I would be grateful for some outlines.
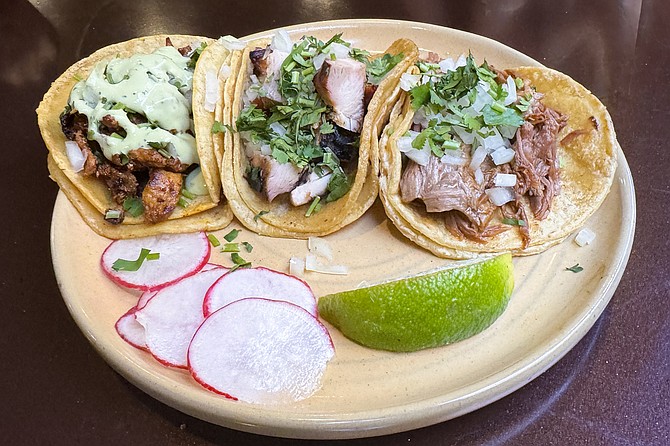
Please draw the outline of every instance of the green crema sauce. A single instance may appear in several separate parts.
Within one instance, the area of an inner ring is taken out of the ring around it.
[[[117,58],[97,64],[87,79],[77,83],[71,92],[69,106],[88,117],[88,139],[97,141],[107,159],[116,154],[126,154],[133,149],[159,147],[171,156],[186,164],[199,163],[194,135],[185,132],[193,129],[191,100],[193,69],[188,67],[189,58],[181,55],[174,47],[164,46],[149,54],[137,54],[127,58]],[[105,135],[99,131],[102,118],[110,114],[124,130],[125,135]],[[129,119],[130,112],[143,115],[149,122],[136,124]]]

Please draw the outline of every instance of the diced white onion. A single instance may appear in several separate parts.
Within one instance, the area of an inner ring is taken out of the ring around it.
[[[230,51],[242,50],[246,47],[246,43],[230,35],[226,35],[219,38],[219,42],[227,49]]]
[[[214,112],[217,100],[218,86],[218,82],[216,74],[213,70],[208,70],[205,74],[205,88],[204,107],[206,111],[210,112]]]
[[[349,58],[349,56],[350,48],[347,46],[340,43],[335,42],[329,45],[330,50],[329,53],[331,54],[335,54],[337,60],[338,59],[344,59]]]
[[[515,103],[517,99],[517,95],[516,84],[512,76],[508,75],[506,85],[503,85],[503,90],[506,90],[508,94],[503,103],[506,106]]]
[[[407,157],[418,164],[422,166],[426,166],[429,162],[431,154],[431,150],[427,140],[422,149],[419,150],[412,147],[411,149],[404,152]]]
[[[428,110],[424,107],[420,107],[415,113],[413,117],[412,122],[414,124],[419,124],[423,129],[427,128],[429,124],[429,120],[425,112]]]
[[[325,274],[344,275],[348,274],[348,268],[344,265],[338,265],[324,264],[318,261],[316,255],[312,254],[307,254],[305,260],[305,270]]]
[[[287,53],[291,52],[293,47],[293,43],[287,31],[280,29],[275,34],[272,39],[271,46],[273,49]]]
[[[485,148],[488,153],[491,153],[505,146],[505,142],[499,133],[495,130],[494,134],[481,139],[482,144]]]
[[[404,153],[405,153],[410,150],[413,150],[412,143],[413,139],[412,136],[403,136],[398,138],[397,142],[397,146],[399,150],[400,151]]]
[[[477,168],[474,172],[474,178],[478,185],[482,185],[484,183],[485,179],[482,171],[481,168]]]
[[[220,79],[225,80],[232,74],[232,68],[228,65],[223,63],[219,71],[219,75]]]
[[[294,276],[303,277],[305,272],[305,260],[301,258],[292,256],[289,260],[289,274]]]
[[[479,146],[475,151],[473,155],[470,163],[469,168],[474,171],[479,168],[486,157],[487,152],[484,146]]]
[[[596,236],[595,232],[587,228],[583,228],[578,233],[574,240],[576,244],[582,247],[591,243],[595,240]]]
[[[333,259],[332,249],[328,243],[324,238],[316,237],[308,237],[308,248],[310,253],[314,254],[319,257],[322,257],[331,262]]]
[[[502,126],[498,126],[498,128],[502,137],[505,138],[510,139],[514,137],[516,133],[518,127],[514,126],[504,126],[500,125]]]
[[[260,151],[262,155],[266,155],[267,156],[271,155],[272,151],[271,146],[268,144],[262,144],[260,147]]]
[[[461,151],[458,151],[458,155],[451,153],[448,149],[440,159],[441,162],[446,164],[463,166],[467,164],[467,159],[461,156],[460,155]]]
[[[516,185],[517,179],[516,175],[514,174],[497,173],[494,180],[494,185],[500,187],[512,187]]]
[[[456,68],[468,65],[467,64],[466,57],[462,54],[461,54],[455,63],[455,68]]]
[[[455,63],[453,59],[451,58],[447,58],[439,62],[440,71],[443,73],[446,73],[450,71],[455,71]]]
[[[490,201],[496,206],[501,206],[506,203],[514,200],[515,196],[514,195],[513,189],[506,187],[493,187],[485,191]]]
[[[329,55],[322,53],[321,53],[317,55],[312,59],[314,66],[316,70],[320,70],[325,60],[329,58]]]
[[[418,74],[402,73],[399,84],[401,89],[405,91],[409,91],[418,85],[422,76]]]
[[[463,142],[464,143],[470,145],[474,142],[475,136],[474,132],[470,132],[468,131],[464,128],[456,125],[451,128]]]
[[[287,130],[281,123],[277,122],[272,122],[269,126],[276,134],[280,136],[284,136],[287,132]]]
[[[65,144],[67,156],[74,172],[78,172],[82,170],[85,164],[86,158],[76,142],[72,141],[66,141]]]
[[[515,150],[504,147],[498,149],[491,153],[491,157],[496,165],[499,165],[511,162],[514,158],[515,154]]]

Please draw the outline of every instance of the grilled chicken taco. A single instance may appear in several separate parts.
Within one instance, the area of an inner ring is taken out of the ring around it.
[[[198,58],[210,39],[192,36],[149,36],[105,47],[73,65],[53,83],[37,110],[39,126],[49,152],[48,165],[52,177],[92,229],[101,235],[113,238],[139,237],[159,233],[217,229],[227,225],[233,217],[221,194],[220,174],[209,129],[201,132],[202,125],[215,114],[207,110],[203,96],[204,72],[197,67]]]
[[[380,194],[388,216],[406,237],[439,256],[451,258],[470,258],[482,253],[509,251],[516,255],[526,255],[540,252],[559,242],[581,226],[600,205],[610,189],[617,164],[617,143],[611,119],[602,103],[585,88],[567,76],[547,68],[527,67],[499,71],[485,63],[478,65],[472,56],[442,60],[431,52],[427,60],[421,60],[400,78],[401,87],[406,93],[393,111],[380,154]]]
[[[250,42],[241,54],[233,91],[229,91],[224,104],[232,104],[232,108],[221,114],[227,132],[222,171],[223,186],[234,213],[245,226],[263,235],[300,238],[331,233],[356,220],[373,204],[378,192],[376,153],[380,133],[387,121],[392,106],[401,93],[397,82],[418,55],[417,45],[406,39],[397,40],[382,54],[371,56],[367,51],[355,48],[338,35],[325,42],[308,36],[293,43],[287,33],[280,31],[270,40]]]

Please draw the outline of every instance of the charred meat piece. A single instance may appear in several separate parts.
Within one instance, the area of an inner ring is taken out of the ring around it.
[[[147,222],[154,223],[165,221],[176,207],[180,197],[183,179],[181,174],[167,171],[162,169],[152,169],[149,174],[149,179],[142,193],[142,200],[144,208],[144,217]]]
[[[138,191],[138,183],[136,178],[131,172],[120,169],[107,162],[103,162],[98,165],[95,173],[96,177],[102,180],[110,191],[113,199],[118,204],[123,204],[124,200],[127,198],[136,196]]]
[[[95,174],[97,169],[97,160],[95,156],[92,151],[87,139],[81,132],[77,132],[74,136],[75,141],[84,155],[85,159],[83,171],[82,171],[85,176],[89,176]]]
[[[352,132],[360,133],[364,117],[365,106],[364,102],[366,79],[366,68],[364,63],[351,59],[338,59],[334,60],[326,60],[313,79],[317,92],[324,101],[333,108],[330,118],[341,127]]]
[[[366,113],[369,104],[373,97],[378,87],[378,86],[370,83],[366,83],[365,85],[364,94],[364,106]]]
[[[119,124],[117,119],[110,115],[106,115],[102,117],[100,126],[99,128],[101,133],[108,135],[115,133],[122,135],[125,135],[125,130]]]
[[[60,122],[62,130],[67,139],[75,141],[75,135],[79,133],[86,136],[88,132],[88,119],[85,115],[75,111],[71,112],[67,110],[60,115]]]
[[[336,125],[333,125],[334,131],[326,134],[320,134],[319,146],[330,149],[344,165],[349,163],[357,158],[359,149],[359,134],[347,130]]]
[[[282,164],[278,162],[270,156],[264,155],[256,153],[250,161],[252,167],[257,173],[263,193],[267,196],[268,201],[272,202],[278,195],[292,191],[300,182],[303,176],[304,170],[301,170],[290,162]],[[255,186],[250,182],[251,187],[257,187],[258,185]],[[247,181],[251,180],[248,175]]]
[[[268,56],[272,51],[269,47],[263,48],[257,48],[249,52],[249,56],[253,67],[253,73],[258,77],[263,77],[267,75],[268,69]]]
[[[180,162],[178,159],[164,156],[155,149],[143,148],[137,148],[129,151],[127,155],[130,163],[131,163],[135,166],[141,166],[145,168],[158,168],[168,170],[172,172],[184,172],[189,166]]]

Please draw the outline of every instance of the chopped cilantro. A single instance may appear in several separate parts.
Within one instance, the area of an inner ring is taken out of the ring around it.
[[[404,55],[401,53],[395,55],[385,54],[381,57],[375,58],[371,60],[366,60],[366,70],[368,81],[374,85],[378,85],[388,73],[390,71],[403,59]]]
[[[262,210],[256,214],[253,218],[254,222],[257,222],[259,218],[260,218],[264,215],[268,214],[269,212],[270,211]]]
[[[149,249],[142,248],[137,259],[135,260],[130,260],[118,259],[113,263],[112,268],[115,271],[137,271],[141,267],[145,260],[155,260],[159,259],[160,255],[159,253],[151,253]]]
[[[574,273],[578,273],[584,270],[582,269],[585,269],[578,264],[576,264],[571,267],[564,268],[568,271],[570,271]]]
[[[503,218],[501,223],[514,226],[526,226],[526,222],[525,221],[521,219],[509,218]]]
[[[321,196],[316,196],[312,201],[308,209],[305,214],[305,217],[309,217],[314,213],[319,211],[321,206],[320,205]]]
[[[232,132],[234,131],[230,125],[223,124],[220,122],[215,120],[212,126],[211,134],[221,133]]]
[[[222,252],[235,252],[235,253],[240,251],[239,244],[240,243],[225,243],[222,249]]]
[[[189,67],[187,68],[195,69],[196,64],[203,50],[207,47],[207,43],[205,42],[201,42],[200,46],[197,48],[195,48],[190,56],[190,59],[187,65]]]
[[[220,246],[220,242],[217,237],[213,234],[208,234],[207,236],[210,242],[213,247],[217,247]]]
[[[140,198],[136,197],[127,197],[123,203],[123,207],[124,211],[134,217],[138,217],[143,214],[144,210],[143,204]]]
[[[232,242],[238,235],[241,231],[236,229],[232,229],[229,233],[224,236],[224,239],[228,242]]]

